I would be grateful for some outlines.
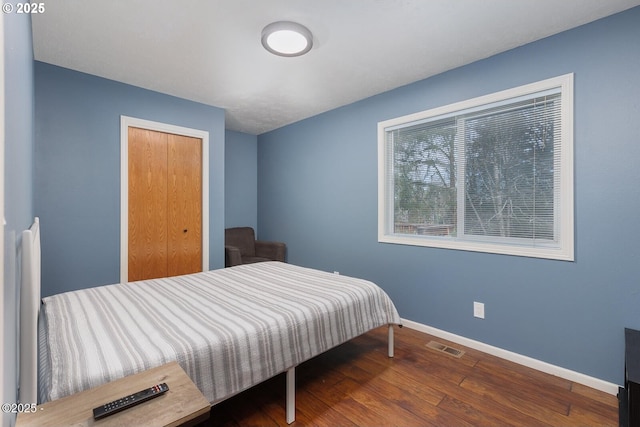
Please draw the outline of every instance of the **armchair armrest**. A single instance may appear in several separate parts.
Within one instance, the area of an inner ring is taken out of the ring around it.
[[[267,258],[278,261],[285,262],[286,250],[286,244],[281,242],[265,241],[255,240],[255,246],[256,256],[261,257]]]
[[[242,264],[241,253],[239,248],[233,246],[229,246],[225,245],[225,267],[229,267]]]

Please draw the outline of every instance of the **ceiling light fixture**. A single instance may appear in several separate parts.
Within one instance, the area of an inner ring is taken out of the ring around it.
[[[276,55],[287,57],[301,56],[308,52],[312,48],[313,42],[313,38],[311,32],[304,26],[294,22],[284,21],[278,21],[268,25],[263,29],[261,41],[265,49]]]

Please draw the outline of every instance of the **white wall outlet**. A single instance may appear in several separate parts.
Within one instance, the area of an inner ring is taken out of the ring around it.
[[[340,271],[334,271],[333,273],[337,275],[341,274],[338,272]]]
[[[480,318],[483,319],[485,318],[485,308],[484,303],[474,301],[473,306],[473,311],[474,317]]]

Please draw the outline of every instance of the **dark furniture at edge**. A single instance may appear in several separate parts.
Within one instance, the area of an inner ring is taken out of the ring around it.
[[[246,264],[265,261],[278,261],[285,262],[286,248],[285,243],[279,242],[256,240],[253,228],[249,227],[236,227],[225,229],[225,267],[229,267],[242,264]]]
[[[636,427],[640,426],[640,331],[625,328],[625,387],[619,389],[619,422],[620,426],[631,427]]]

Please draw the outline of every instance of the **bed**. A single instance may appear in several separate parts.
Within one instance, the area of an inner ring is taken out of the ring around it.
[[[211,403],[215,404],[248,388],[283,372],[287,373],[287,423],[295,420],[295,367],[306,360],[379,326],[389,325],[389,357],[393,356],[393,325],[400,324],[401,320],[392,302],[382,289],[369,281],[273,261],[253,264],[181,276],[97,287],[45,297],[30,318],[39,316],[39,403],[53,400],[172,361],[177,361]],[[24,366],[30,373],[20,373],[32,383],[21,385],[26,393],[33,393],[33,363]],[[22,291],[39,299],[39,282],[37,291]],[[35,350],[24,349],[32,358]],[[25,260],[29,265],[37,262]],[[33,321],[27,325],[33,329]]]

